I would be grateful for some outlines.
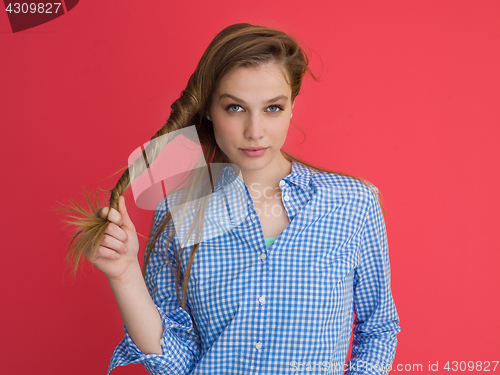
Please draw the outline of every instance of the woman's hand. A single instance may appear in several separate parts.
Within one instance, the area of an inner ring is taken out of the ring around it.
[[[137,256],[139,248],[139,244],[134,225],[130,219],[126,210],[124,196],[119,196],[119,212],[112,208],[109,217],[109,221],[104,235],[94,259],[89,258],[89,249],[85,253],[85,257],[107,276],[109,279],[124,280],[136,266],[140,268]],[[100,216],[105,219],[109,211],[109,207],[103,207],[100,212]]]

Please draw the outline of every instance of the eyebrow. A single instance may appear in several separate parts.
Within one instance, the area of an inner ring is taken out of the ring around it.
[[[220,94],[219,101],[227,97],[239,102],[245,104],[247,103],[243,100],[232,95],[227,93]],[[284,95],[280,95],[278,96],[273,98],[265,101],[262,103],[266,104],[278,101],[279,100],[283,99],[287,100],[289,98],[288,97]]]

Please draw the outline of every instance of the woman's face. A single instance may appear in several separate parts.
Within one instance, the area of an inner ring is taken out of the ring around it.
[[[242,67],[232,70],[223,77],[213,97],[209,113],[213,125],[216,142],[231,162],[239,166],[243,170],[258,170],[270,166],[277,167],[283,155],[279,152],[285,141],[290,121],[293,105],[291,98],[291,89],[285,78],[285,71],[282,65],[273,62],[269,62],[255,67]],[[262,147],[266,148],[265,152],[258,157],[242,151],[242,148]]]

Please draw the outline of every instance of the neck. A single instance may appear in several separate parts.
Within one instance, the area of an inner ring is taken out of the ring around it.
[[[242,178],[249,189],[252,196],[252,191],[261,193],[267,188],[275,189],[279,187],[279,181],[284,177],[290,174],[292,170],[292,163],[283,156],[281,152],[280,152],[274,161],[265,168],[260,170],[241,170]]]

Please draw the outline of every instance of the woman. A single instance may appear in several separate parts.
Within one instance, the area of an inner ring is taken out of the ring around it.
[[[228,166],[215,173],[208,200],[223,196],[231,225],[216,235],[199,237],[187,245],[176,234],[179,230],[168,199],[161,200],[156,208],[142,272],[137,257],[139,246],[134,226],[127,213],[122,194],[142,170],[138,161],[124,173],[111,193],[110,206],[99,210],[91,205],[92,213],[87,213],[78,206],[70,209],[88,217],[72,224],[79,226],[81,236],[71,248],[67,257],[74,260],[74,272],[82,254],[107,275],[125,324],[125,338],[115,349],[108,370],[132,363],[142,363],[151,374],[277,374],[307,371],[336,374],[386,374],[394,358],[399,320],[390,289],[390,272],[384,218],[376,187],[360,178],[319,168],[293,157],[282,150],[303,76],[309,70],[307,57],[294,38],[278,30],[247,24],[235,24],[221,31],[207,48],[181,97],[173,104],[169,119],[152,140],[195,125],[207,166],[219,164]],[[147,159],[151,164],[164,146],[151,142]],[[356,313],[351,361],[346,363],[353,319],[353,308]],[[202,222],[215,212],[206,201],[200,208]],[[200,184],[193,183],[179,190],[191,194]]]

